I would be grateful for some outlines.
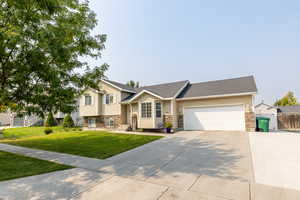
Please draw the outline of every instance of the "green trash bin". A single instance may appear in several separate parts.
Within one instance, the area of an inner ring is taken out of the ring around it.
[[[262,117],[258,117],[256,118],[257,122],[257,125],[258,131],[265,132],[269,132],[269,128],[270,118]]]

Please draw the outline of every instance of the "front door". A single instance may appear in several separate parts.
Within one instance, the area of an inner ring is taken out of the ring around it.
[[[132,129],[135,130],[137,129],[137,115],[133,115],[132,118]]]

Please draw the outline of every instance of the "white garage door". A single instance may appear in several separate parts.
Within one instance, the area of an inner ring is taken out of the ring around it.
[[[187,130],[234,130],[245,131],[245,114],[243,105],[238,105],[236,106],[229,106],[207,107],[202,107],[184,108],[184,129]]]

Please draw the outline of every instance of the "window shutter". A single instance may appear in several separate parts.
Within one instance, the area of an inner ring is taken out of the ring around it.
[[[102,98],[103,104],[106,104],[106,94],[103,94]]]
[[[119,103],[119,96],[116,92],[114,99],[114,103]]]

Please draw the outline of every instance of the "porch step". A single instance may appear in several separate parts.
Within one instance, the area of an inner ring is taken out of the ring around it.
[[[121,124],[118,128],[118,130],[124,131],[128,131],[130,129],[130,125],[128,124]]]

